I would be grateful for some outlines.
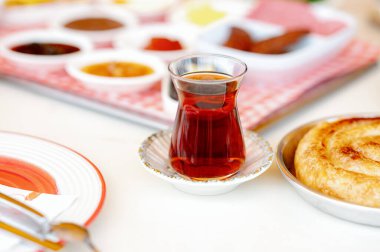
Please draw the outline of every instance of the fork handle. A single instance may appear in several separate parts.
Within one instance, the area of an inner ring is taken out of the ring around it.
[[[45,248],[51,249],[52,250],[57,251],[63,248],[63,244],[60,242],[56,242],[46,239],[41,239],[26,232],[22,230],[12,226],[4,222],[0,221],[0,228],[5,230],[20,237],[30,241],[39,245]]]
[[[0,198],[1,198],[9,202],[22,208],[27,211],[36,215],[40,217],[46,217],[43,214],[36,210],[17,200],[7,195],[0,192]]]

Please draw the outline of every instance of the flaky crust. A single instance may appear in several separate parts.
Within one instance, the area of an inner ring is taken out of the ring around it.
[[[295,164],[296,176],[302,183],[323,193],[346,201],[362,205],[374,207],[380,207],[380,118],[352,118],[333,122],[322,122],[310,130],[302,139],[298,145],[295,156]]]

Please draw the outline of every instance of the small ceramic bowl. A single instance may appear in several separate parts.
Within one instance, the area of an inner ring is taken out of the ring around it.
[[[111,42],[118,33],[134,28],[138,22],[136,17],[132,14],[126,10],[112,5],[101,4],[97,5],[79,5],[74,9],[69,11],[63,12],[55,18],[51,24],[52,28],[53,28],[82,35],[87,37],[93,42],[98,44],[102,44]],[[106,30],[99,30],[95,31],[81,30],[73,29],[65,27],[66,24],[72,21],[79,19],[90,18],[108,18],[119,22],[123,24],[123,26],[119,28],[112,29]]]
[[[172,81],[169,75],[163,79],[161,89],[161,96],[163,104],[163,108],[165,112],[169,114],[174,119],[177,112],[178,104],[178,100],[174,99],[170,94],[171,84],[172,86]]]
[[[9,61],[24,68],[33,69],[39,68],[46,70],[53,70],[63,68],[66,62],[77,57],[85,54],[92,50],[93,47],[91,42],[84,37],[59,31],[49,30],[31,30],[29,31],[14,33],[0,40],[0,54]],[[78,47],[80,50],[77,52],[59,55],[35,55],[22,53],[11,50],[12,47],[33,42],[42,43],[62,43]]]
[[[295,152],[299,142],[308,131],[322,121],[334,121],[346,118],[359,117],[377,117],[380,115],[358,114],[354,115],[350,115],[338,117],[332,117],[308,123],[292,131],[285,136],[278,145],[277,156],[277,163],[280,170],[285,179],[294,187],[299,195],[306,201],[318,209],[334,216],[353,222],[374,226],[380,226],[380,208],[368,207],[347,202],[325,195],[305,185],[296,178],[294,174],[294,162]]]
[[[122,7],[126,9],[135,14],[138,18],[140,22],[144,23],[161,22],[165,21],[165,17],[167,13],[171,6],[175,5],[178,0],[162,0],[158,1],[146,0],[114,0],[113,3],[117,2],[117,6]],[[106,2],[109,2],[109,0],[102,0]]]
[[[171,136],[171,131],[160,131],[147,138],[142,144],[139,150],[139,155],[143,165],[149,172],[170,183],[179,190],[192,194],[201,195],[216,195],[226,193],[231,191],[241,184],[257,177],[266,171],[270,167],[273,160],[273,152],[268,142],[260,137],[255,133],[247,130],[244,134],[247,155],[245,164],[238,173],[227,179],[219,180],[195,181],[178,174],[170,165],[168,155]]]
[[[176,7],[172,8],[168,16],[168,20],[173,23],[179,25],[183,25],[189,27],[186,29],[193,29],[198,30],[203,28],[207,26],[214,25],[219,22],[227,19],[231,19],[240,18],[246,15],[252,7],[252,3],[250,1],[238,0],[231,1],[225,0],[212,0],[208,1],[198,0],[193,0],[189,1],[186,1],[181,4],[178,4]],[[211,19],[204,22],[206,23],[200,24],[203,22],[197,22],[198,19],[207,19],[208,17],[204,15],[210,16],[210,11],[219,12],[222,16],[216,19],[210,18]],[[192,12],[198,17],[192,17],[195,19],[195,23],[190,17]]]
[[[181,27],[172,25],[155,24],[153,25],[149,25],[141,26],[135,29],[131,29],[122,33],[115,39],[114,43],[114,47],[121,49],[136,49],[143,50],[152,54],[160,58],[166,62],[172,61],[178,58],[191,53],[191,48],[192,40],[190,36],[185,35],[185,33],[181,32]],[[170,39],[177,40],[181,43],[183,49],[179,50],[166,51],[154,50],[146,50],[144,49],[148,44],[153,37],[162,37]]]
[[[0,1],[1,25],[7,27],[17,27],[32,26],[41,25],[48,22],[54,18],[54,16],[58,14],[63,11],[68,11],[72,8],[72,4],[61,3],[57,1],[52,1],[44,3],[36,4],[28,4],[9,6],[5,2]]]
[[[122,92],[139,91],[147,88],[159,82],[163,77],[166,70],[166,65],[158,58],[149,54],[133,50],[99,50],[91,54],[86,55],[69,62],[66,67],[66,71],[73,77],[80,81],[91,89],[93,89],[111,92]],[[90,74],[83,72],[82,68],[89,65],[106,62],[113,62],[111,61],[132,62],[139,63],[150,67],[153,69],[153,73],[139,77],[107,77]]]

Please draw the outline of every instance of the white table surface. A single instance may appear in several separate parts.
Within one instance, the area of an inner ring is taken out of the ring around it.
[[[86,156],[98,166],[103,174],[107,185],[107,194],[103,210],[90,228],[94,239],[102,252],[110,252],[204,252],[298,251],[302,252],[325,251],[380,251],[380,229],[356,224],[341,220],[321,212],[302,200],[281,175],[275,163],[268,171],[258,178],[241,186],[230,193],[218,196],[194,196],[179,191],[144,170],[140,164],[137,152],[140,143],[155,130],[129,122],[123,121],[52,99],[23,89],[7,81],[0,79],[0,130],[7,130],[31,134],[52,140],[73,148]],[[264,137],[269,140],[274,150],[282,136],[292,129],[308,121],[331,115],[362,112],[380,112],[380,70],[377,66],[369,72],[347,85],[302,108],[261,132]],[[368,39],[380,39],[380,30],[375,34],[377,28],[366,28],[360,23],[359,36]],[[65,251],[87,251],[80,246],[70,246]]]
[[[338,248],[348,251],[379,251],[380,229],[351,223],[335,218],[317,210],[302,200],[282,177],[275,164],[268,171],[258,178],[241,186],[231,193],[218,196],[194,196],[178,191],[170,185],[145,171],[140,164],[137,152],[140,143],[155,130],[129,122],[123,121],[74,106],[25,90],[5,80],[0,80],[0,130],[7,130],[31,134],[52,140],[73,148],[86,156],[98,166],[103,174],[107,184],[107,194],[103,210],[90,228],[93,236],[102,251],[123,251],[132,252],[147,251],[170,252],[216,251],[220,252],[241,251],[331,251]],[[274,148],[284,134],[293,128],[308,121],[331,115],[359,112],[380,112],[380,68],[376,67],[360,78],[294,113],[262,132],[263,136],[268,139]],[[82,251],[82,247],[72,246],[65,251]]]

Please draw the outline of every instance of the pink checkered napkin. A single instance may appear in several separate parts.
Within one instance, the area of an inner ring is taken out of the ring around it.
[[[350,43],[343,51],[332,60],[316,69],[299,79],[290,83],[266,83],[265,86],[249,85],[250,80],[245,80],[241,88],[238,98],[238,105],[243,128],[253,128],[258,125],[262,124],[274,117],[284,109],[296,102],[300,98],[314,89],[322,85],[327,81],[347,74],[375,62],[380,54],[380,48],[361,41],[355,40]],[[75,94],[79,97],[95,100],[129,113],[135,114],[148,119],[166,124],[171,126],[173,119],[168,114],[163,111],[159,84],[147,90],[137,93],[124,94],[115,96],[102,92],[98,92],[91,90],[84,86],[79,82],[67,75],[65,71],[45,72],[28,71],[15,67],[9,62],[0,58],[0,74],[14,77],[38,83],[42,85]]]

